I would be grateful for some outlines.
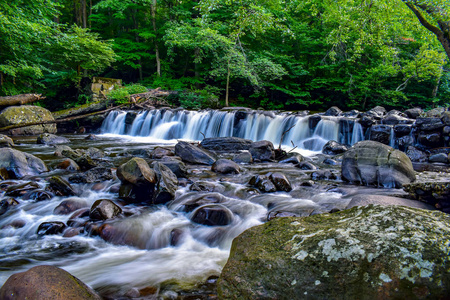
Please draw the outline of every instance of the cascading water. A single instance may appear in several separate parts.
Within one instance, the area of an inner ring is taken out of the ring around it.
[[[341,118],[322,116],[315,129],[309,127],[309,116],[296,115],[284,113],[277,115],[256,111],[246,112],[244,117],[237,118],[236,111],[229,112],[212,110],[204,111],[168,110],[163,108],[162,110],[142,111],[138,113],[119,111],[111,112],[102,125],[101,132],[105,134],[127,135],[138,137],[147,137],[151,139],[168,140],[180,139],[189,140],[200,140],[206,137],[236,137],[248,139],[255,141],[262,140],[269,140],[277,146],[283,133],[290,129],[285,135],[282,145],[289,146],[293,144],[301,149],[316,151],[320,151],[326,142],[332,140],[351,145],[363,139],[362,127],[357,121],[351,120],[351,128],[346,129],[346,135],[339,134],[346,123],[340,122]]]

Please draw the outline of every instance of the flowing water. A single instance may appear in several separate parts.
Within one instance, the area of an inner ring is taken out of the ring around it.
[[[117,187],[120,183],[117,178],[100,184],[72,184],[78,193],[75,198],[86,201],[89,208],[97,199],[110,199],[123,206],[125,216],[114,223],[121,235],[115,243],[107,242],[97,236],[91,236],[87,232],[71,238],[58,235],[39,236],[35,233],[42,222],[55,221],[67,222],[70,215],[54,215],[53,210],[66,198],[56,196],[46,201],[26,200],[19,196],[15,198],[21,203],[0,217],[0,285],[12,274],[36,265],[47,264],[58,266],[68,271],[104,295],[114,297],[122,296],[132,289],[155,288],[160,295],[170,297],[187,290],[200,290],[199,285],[217,277],[227,260],[232,240],[246,229],[264,223],[272,212],[283,211],[305,216],[312,214],[328,212],[333,209],[344,209],[354,194],[365,193],[370,189],[362,187],[344,186],[339,178],[339,167],[327,166],[336,175],[336,179],[306,187],[301,183],[310,180],[312,171],[299,169],[290,164],[261,163],[241,166],[242,172],[236,175],[222,175],[214,173],[208,166],[188,166],[189,181],[179,186],[175,199],[167,205],[149,207],[125,204],[118,199]],[[75,149],[80,148],[97,147],[106,153],[105,161],[116,167],[138,153],[149,152],[157,146],[173,147],[177,139],[201,140],[203,136],[235,136],[257,140],[266,139],[278,144],[281,134],[291,127],[283,142],[284,146],[295,144],[303,153],[314,154],[309,159],[320,167],[323,157],[318,152],[328,140],[344,140],[354,144],[364,136],[358,122],[341,122],[336,118],[323,118],[314,128],[310,129],[308,117],[293,115],[274,116],[261,113],[251,113],[240,119],[236,117],[236,112],[198,112],[157,110],[138,112],[132,122],[126,122],[127,112],[113,112],[106,119],[97,140],[87,141],[84,135],[67,135],[71,142],[67,145]],[[57,174],[67,178],[70,174],[66,171],[55,169],[55,165],[63,159],[54,155],[54,147],[35,144],[35,137],[16,138],[16,149],[31,153],[43,159],[52,170],[49,174],[43,174],[42,179],[33,178],[44,189],[46,176]],[[206,226],[190,221],[195,209],[189,209],[193,203],[214,203],[223,207],[232,216],[231,223],[225,226]],[[293,191],[262,194],[246,184],[254,174],[266,174],[270,172],[280,171],[287,175],[293,186]],[[196,192],[189,189],[192,182],[206,182],[214,186],[213,192]],[[392,194],[394,190],[376,189],[377,194]],[[343,130],[340,124],[347,124],[351,130]],[[10,198],[2,191],[0,200]]]

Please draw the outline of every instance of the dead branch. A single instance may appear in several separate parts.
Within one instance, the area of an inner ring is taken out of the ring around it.
[[[278,149],[281,150],[281,145],[284,138],[285,134],[291,130],[296,124],[293,125],[282,133],[282,137],[281,135],[279,146]]]
[[[9,106],[22,105],[34,102],[45,98],[46,97],[42,97],[42,94],[21,94],[17,95],[0,97],[0,106]]]

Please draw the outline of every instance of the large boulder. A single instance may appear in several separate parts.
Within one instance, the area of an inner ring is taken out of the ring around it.
[[[202,140],[201,145],[204,149],[212,150],[216,151],[227,152],[227,151],[236,152],[242,150],[249,150],[252,143],[251,140],[235,137],[218,137],[216,138],[206,138]]]
[[[264,140],[260,141],[258,141],[251,144],[251,146],[249,150],[254,160],[265,161],[270,161],[274,159],[275,159],[275,155],[274,148],[272,142]]]
[[[50,111],[44,108],[36,106],[27,105],[25,106],[12,106],[5,109],[0,113],[0,127],[4,127],[14,125],[43,122],[48,121],[53,121],[54,119]],[[28,127],[17,128],[9,130],[9,135],[38,135],[42,133],[57,133],[56,124],[38,124],[40,125],[26,126]]]
[[[450,231],[450,218],[442,212],[417,209],[398,206],[376,206],[371,205],[329,214],[323,214],[302,218],[277,218],[265,224],[248,229],[234,240],[229,258],[218,280],[218,296],[223,299],[297,299],[301,298],[320,299],[445,299],[450,293],[450,276],[448,269],[450,262],[447,242]]]
[[[171,170],[171,169],[162,163],[158,162],[153,162],[151,166],[155,173],[157,177],[157,183],[155,187],[155,191],[153,201],[154,204],[163,204],[174,199],[176,191],[178,187],[178,181],[177,177]]]
[[[343,179],[355,184],[373,185],[387,187],[400,187],[415,180],[415,173],[411,161],[405,153],[378,142],[372,141],[361,141],[356,144],[345,153],[342,162],[342,175]]]
[[[2,172],[3,175],[7,174],[10,179],[20,179],[28,175],[37,175],[44,172],[48,172],[48,169],[44,162],[36,156],[17,150],[9,148],[0,148],[0,169],[3,169],[7,172]]]
[[[94,291],[78,279],[62,269],[52,266],[43,265],[34,267],[25,272],[13,274],[5,283],[0,290],[0,299],[8,300],[19,299],[45,299],[60,300],[75,299],[86,300],[101,299]]]
[[[208,165],[212,165],[216,160],[214,156],[210,153],[198,147],[183,141],[181,141],[176,144],[175,149],[175,154],[180,157],[183,161],[194,164]]]
[[[121,181],[125,183],[129,183],[137,186],[141,186],[151,184],[155,184],[157,179],[155,172],[151,169],[146,161],[141,158],[135,157],[131,159],[126,163],[121,165],[117,170],[117,176]]]

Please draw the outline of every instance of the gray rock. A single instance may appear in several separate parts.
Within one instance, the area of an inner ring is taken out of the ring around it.
[[[230,255],[217,283],[219,299],[299,299],[299,296],[311,299],[435,299],[446,298],[450,293],[450,286],[448,244],[435,241],[447,241],[450,234],[450,220],[447,214],[436,211],[430,211],[400,206],[378,206],[368,205],[330,214],[322,214],[301,218],[278,218],[259,226],[252,227],[234,239]]]
[[[276,192],[277,190],[276,186],[273,183],[268,176],[264,175],[258,175],[252,177],[249,182],[250,185],[255,187],[259,189],[262,193],[267,193]]]
[[[156,147],[150,154],[150,158],[155,159],[161,159],[166,156],[174,156],[175,154],[169,149],[161,147]]]
[[[370,129],[370,140],[382,143],[386,145],[389,145],[390,143],[392,131],[392,127],[388,125],[373,125]]]
[[[183,141],[181,141],[176,144],[175,149],[175,154],[180,157],[183,161],[194,164],[207,165],[212,165],[217,159],[210,153],[198,147]]]
[[[168,167],[177,177],[178,178],[186,178],[188,173],[186,166],[183,162],[177,159],[170,157],[164,157],[161,161],[161,163]]]
[[[226,159],[219,159],[212,165],[211,169],[213,172],[225,174],[239,174],[240,170],[239,166],[236,162]]]
[[[405,153],[380,143],[372,141],[363,141],[356,144],[344,154],[342,165],[342,175],[343,179],[355,184],[373,185],[387,187],[400,187],[404,184],[415,181],[415,173],[413,169],[411,161]]]
[[[233,161],[239,164],[249,164],[253,163],[253,159],[251,153],[248,151],[243,151],[234,156]]]
[[[409,146],[407,149],[406,154],[410,159],[413,162],[424,162],[428,161],[428,157],[426,153],[415,148],[416,147]]]
[[[39,135],[36,142],[39,144],[52,145],[61,144],[70,143],[70,140],[64,137],[63,137],[48,133],[44,133],[40,135]]]
[[[330,108],[323,114],[326,116],[338,116],[342,114],[342,110],[337,107],[338,106],[334,106]]]
[[[20,179],[28,175],[37,175],[48,171],[47,167],[43,161],[35,156],[18,150],[7,148],[0,148],[0,169],[3,169],[7,172],[1,172],[7,174],[8,178],[3,179]]]
[[[333,140],[329,140],[324,146],[322,150],[322,153],[329,155],[335,155],[343,153],[347,151],[348,149],[348,147]]]
[[[117,170],[117,177],[124,183],[129,183],[136,186],[153,185],[155,184],[157,180],[155,172],[151,169],[146,161],[141,158],[135,157],[131,159],[126,163],[121,165]]]
[[[90,210],[89,216],[91,220],[104,220],[111,219],[119,215],[122,211],[122,209],[112,201],[107,199],[102,199],[95,201]]]
[[[178,180],[176,175],[172,172],[170,168],[159,162],[152,162],[151,166],[155,173],[157,177],[157,182],[155,187],[155,191],[154,195],[153,204],[163,204],[174,199],[175,195],[178,185]]]
[[[202,140],[201,145],[204,149],[217,151],[224,152],[235,152],[243,150],[249,150],[252,143],[252,141],[247,139],[240,138],[234,137],[218,137],[216,138],[206,138]]]
[[[272,143],[273,142],[262,140],[264,141],[260,141],[252,143],[250,148],[249,150],[254,160],[265,161],[270,161],[274,159],[275,158],[274,147]]]
[[[444,153],[436,153],[438,154],[431,155],[429,158],[429,162],[435,163],[433,162],[440,163],[448,163],[448,155]]]
[[[347,206],[346,209],[352,208],[356,206],[365,206],[373,204],[374,205],[385,205],[383,206],[396,205],[410,207],[423,209],[430,210],[435,210],[435,207],[432,206],[419,201],[411,200],[408,199],[389,196],[377,195],[364,194],[362,195],[358,195],[354,196]]]
[[[11,148],[12,147],[14,146],[14,142],[11,138],[6,135],[0,134],[0,148],[7,147]]]
[[[222,205],[218,204],[210,204],[208,205],[204,205],[200,207],[193,211],[191,220],[195,223],[203,225],[212,226],[223,226],[227,225],[231,223],[233,219],[233,215],[231,211],[226,207]]]
[[[279,172],[275,172],[270,174],[269,178],[275,186],[278,191],[290,192],[292,189],[291,183],[289,181],[285,175]]]
[[[406,116],[412,119],[415,119],[420,116],[423,112],[424,111],[420,108],[412,108],[405,111]]]

